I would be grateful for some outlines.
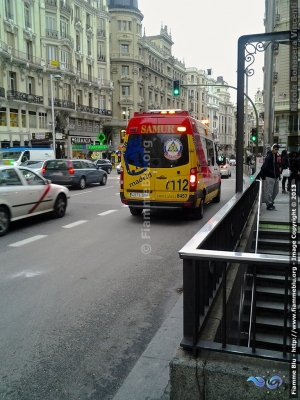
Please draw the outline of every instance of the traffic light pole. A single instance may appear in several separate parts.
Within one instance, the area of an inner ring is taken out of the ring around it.
[[[257,140],[255,144],[255,155],[257,158],[258,154],[258,134],[259,122],[258,113],[256,108],[255,105],[250,97],[245,93],[244,94],[244,95],[250,102],[253,108],[255,113],[256,123],[257,136]],[[208,87],[206,86],[219,87],[231,88],[237,90],[238,90],[238,88],[230,85],[210,84],[185,84],[180,86],[185,87]]]

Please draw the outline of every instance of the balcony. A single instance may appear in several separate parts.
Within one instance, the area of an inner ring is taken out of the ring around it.
[[[103,55],[98,54],[97,56],[97,60],[103,62],[107,61],[106,60],[106,56],[104,55]]]
[[[92,32],[92,26],[88,24],[86,24],[86,30]]]
[[[32,29],[32,24],[28,21],[25,20],[25,28],[28,29]]]
[[[2,87],[0,87],[0,97],[5,98],[5,89]]]
[[[106,32],[105,31],[101,29],[97,29],[97,37],[106,37]]]
[[[65,13],[69,15],[71,15],[72,10],[70,6],[66,4],[64,0],[61,0],[60,5],[60,11]]]
[[[47,6],[57,7],[57,0],[45,0],[46,7]]]
[[[60,37],[63,39],[68,39],[71,44],[72,44],[74,39],[68,34],[65,32],[60,32]]]
[[[57,31],[46,29],[46,37],[51,38],[58,39],[58,31]]]
[[[273,81],[274,83],[278,82],[278,72],[273,72]]]
[[[78,104],[76,107],[76,111],[80,112],[84,112],[99,115],[103,115],[110,116],[112,115],[111,110],[102,109],[89,106],[85,105]]]
[[[7,92],[7,98],[8,100],[12,100],[25,101],[29,103],[42,104],[43,104],[43,96],[39,96],[34,94],[29,94],[21,92],[10,90],[8,91]]]
[[[65,108],[71,109],[75,110],[75,103],[67,100],[63,100],[55,98],[54,101],[54,107]],[[48,105],[50,106],[52,105],[51,98],[48,98]]]
[[[13,20],[14,19],[13,14],[6,12],[6,19],[9,20]]]

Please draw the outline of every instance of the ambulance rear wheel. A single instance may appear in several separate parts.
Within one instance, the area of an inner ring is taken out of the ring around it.
[[[140,209],[129,207],[130,213],[135,216],[143,214],[142,213],[143,209]]]
[[[204,202],[202,198],[200,202],[199,207],[193,210],[193,215],[194,219],[199,220],[201,220],[203,218],[204,212]]]

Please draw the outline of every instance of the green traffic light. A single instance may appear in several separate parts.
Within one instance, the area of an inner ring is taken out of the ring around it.
[[[179,90],[178,89],[174,89],[174,95],[178,95],[179,94]]]

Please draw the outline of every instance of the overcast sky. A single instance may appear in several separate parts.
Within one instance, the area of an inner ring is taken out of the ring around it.
[[[240,36],[265,32],[263,22],[265,10],[265,0],[232,0],[228,1],[220,0],[138,0],[139,9],[145,17],[142,22],[147,36],[159,35],[161,27],[166,25],[174,43],[172,47],[172,55],[180,61],[185,61],[185,66],[205,70],[212,68],[214,80],[219,76],[223,76],[228,85],[237,86],[237,43]],[[253,77],[249,78],[249,96],[254,100],[254,94],[258,88],[263,89],[263,77],[262,73],[263,59],[262,53],[256,57],[254,67],[255,73]],[[236,103],[235,91],[233,89],[231,99],[234,104]]]

